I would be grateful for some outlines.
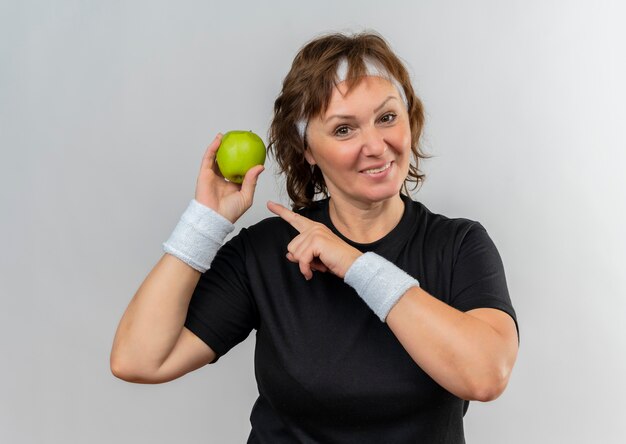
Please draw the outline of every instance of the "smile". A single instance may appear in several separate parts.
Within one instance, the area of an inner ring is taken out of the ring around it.
[[[386,170],[391,166],[391,162],[386,163],[386,164],[379,168],[370,169],[366,170],[363,170],[363,173],[370,174],[375,174],[380,173]]]

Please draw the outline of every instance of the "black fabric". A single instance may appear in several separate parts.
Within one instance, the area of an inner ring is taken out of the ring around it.
[[[243,230],[221,248],[209,270],[202,275],[191,301],[185,325],[217,353],[218,359],[256,330],[255,368],[259,397],[252,410],[249,443],[464,443],[463,418],[469,404],[442,388],[417,366],[390,330],[343,280],[328,273],[315,273],[313,280],[306,281],[296,265],[285,259],[287,245],[298,232],[278,217],[272,217]],[[300,213],[311,219],[324,223],[347,242],[363,251],[373,251],[391,261],[416,278],[425,291],[462,311],[485,307],[500,309],[516,318],[508,293],[502,261],[494,244],[481,224],[467,219],[452,219],[432,213],[422,204],[403,196],[406,207],[401,221],[387,236],[371,244],[357,244],[343,237],[330,222],[327,199]]]

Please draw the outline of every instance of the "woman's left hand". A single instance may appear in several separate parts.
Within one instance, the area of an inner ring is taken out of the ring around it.
[[[269,210],[283,219],[296,229],[300,234],[291,241],[288,246],[287,260],[299,264],[300,270],[306,279],[310,280],[313,276],[313,271],[330,272],[343,279],[347,271],[355,260],[362,255],[360,251],[349,245],[337,236],[325,225],[313,221],[288,209],[281,205],[270,201],[267,206]]]

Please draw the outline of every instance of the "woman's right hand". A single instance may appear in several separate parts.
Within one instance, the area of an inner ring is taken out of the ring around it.
[[[247,172],[241,185],[227,181],[220,173],[216,160],[216,154],[221,142],[223,134],[219,133],[208,147],[203,158],[196,186],[195,200],[217,212],[233,223],[252,205],[254,193],[259,175],[265,168],[261,165],[255,166]]]

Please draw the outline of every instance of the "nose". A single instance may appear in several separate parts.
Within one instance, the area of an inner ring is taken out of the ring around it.
[[[382,133],[378,128],[374,127],[372,128],[367,128],[363,129],[362,151],[366,156],[375,157],[380,157],[386,152],[387,148],[387,144]]]

